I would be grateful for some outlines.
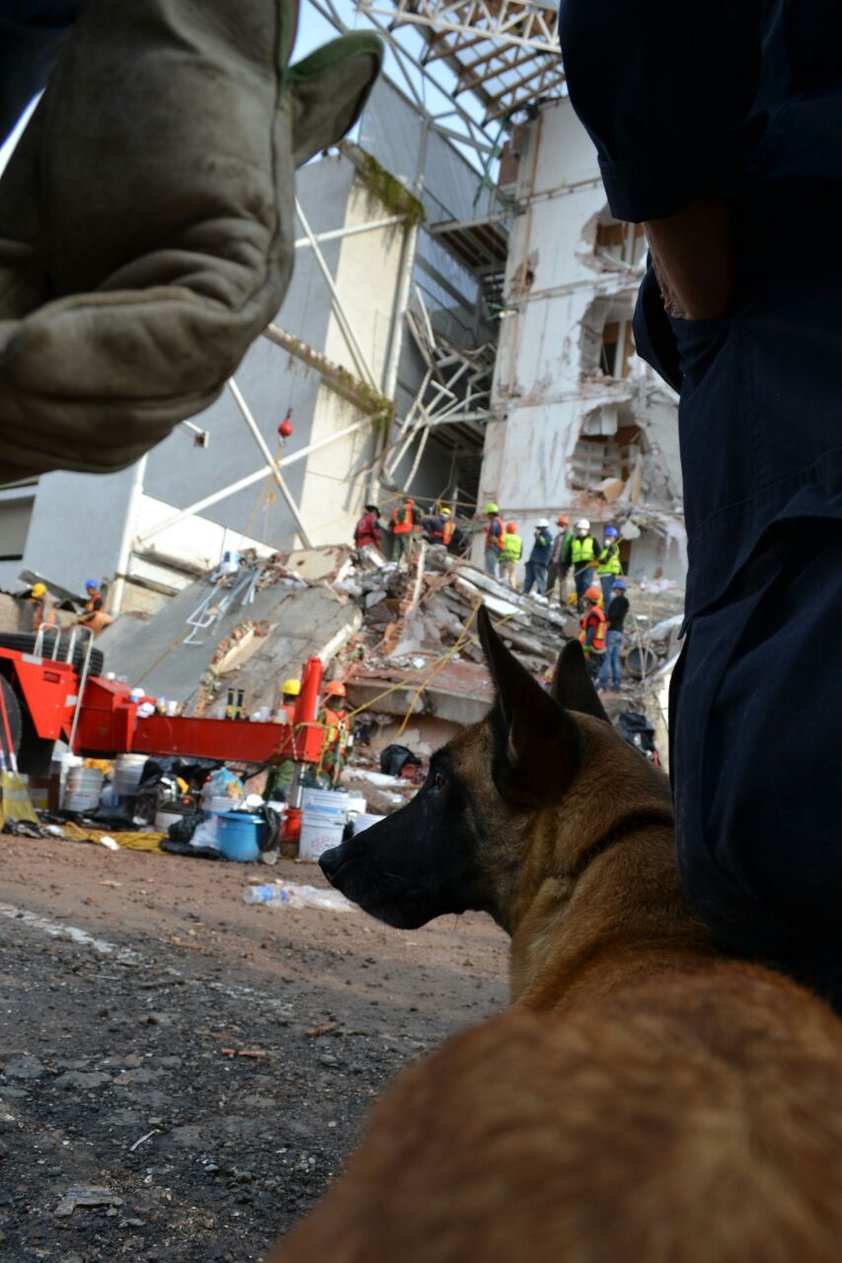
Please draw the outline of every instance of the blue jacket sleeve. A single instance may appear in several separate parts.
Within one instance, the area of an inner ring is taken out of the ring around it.
[[[753,108],[760,81],[764,17],[778,0],[625,0],[560,0],[559,31],[570,100],[596,145],[610,209],[617,219],[637,222],[671,215],[698,195],[728,192],[729,185],[743,170],[746,157],[765,129],[765,116]]]

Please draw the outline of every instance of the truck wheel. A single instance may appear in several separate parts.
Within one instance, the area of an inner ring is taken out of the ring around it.
[[[0,646],[25,653],[32,653],[36,639],[35,633],[1,633],[0,638]],[[91,653],[90,666],[90,674],[101,675],[104,667],[104,656],[101,650],[94,648]],[[86,647],[77,641],[73,656],[73,667],[80,672],[84,664]],[[62,658],[66,655],[70,640],[70,633],[64,632],[60,635],[57,657]],[[49,637],[44,640],[44,648],[48,657],[52,654],[53,639]]]
[[[0,674],[0,686],[11,733],[12,745],[15,755],[19,751],[22,735],[22,718],[19,700],[11,684],[4,676]],[[4,724],[0,728],[0,748],[7,753],[7,741]]]

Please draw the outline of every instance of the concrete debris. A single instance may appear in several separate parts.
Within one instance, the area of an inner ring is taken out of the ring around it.
[[[576,609],[515,591],[437,545],[421,549],[411,572],[337,545],[273,555],[268,560],[245,554],[230,573],[211,572],[189,585],[151,616],[136,612],[121,615],[99,638],[108,671],[192,716],[222,717],[233,692],[246,714],[263,717],[279,704],[282,681],[301,672],[308,656],[321,656],[328,677],[345,681],[358,735],[343,781],[363,794],[371,812],[391,812],[417,790],[411,781],[382,786],[368,774],[377,771],[380,752],[391,743],[404,744],[423,761],[465,725],[481,720],[493,700],[493,689],[476,632],[476,611],[481,602],[491,611],[499,634],[537,680],[547,684],[562,644],[580,633]],[[625,679],[636,676],[612,708],[645,710],[653,723],[659,717],[663,694],[662,667],[676,656],[682,594],[675,584],[657,576],[640,583],[629,581],[632,614]],[[630,516],[623,529],[636,529]]]

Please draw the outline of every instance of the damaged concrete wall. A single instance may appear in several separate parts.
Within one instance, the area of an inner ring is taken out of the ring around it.
[[[495,499],[528,541],[536,520],[563,510],[588,517],[595,526],[625,518],[634,506],[655,511],[638,517],[640,536],[630,544],[630,563],[651,566],[654,554],[671,578],[683,578],[682,550],[668,542],[662,515],[680,520],[682,500],[674,397],[633,353],[630,322],[644,255],[642,238],[634,228],[617,224],[609,215],[592,143],[566,100],[546,105],[524,129],[516,195],[525,209],[514,221],[506,275],[506,312],[501,331],[481,482],[481,499]],[[482,543],[476,540],[473,555],[479,561]]]

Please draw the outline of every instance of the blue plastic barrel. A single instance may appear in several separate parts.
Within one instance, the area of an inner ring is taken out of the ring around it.
[[[217,818],[217,835],[220,851],[228,860],[244,862],[257,861],[260,853],[259,842],[265,823],[261,816],[242,812],[221,813]]]

